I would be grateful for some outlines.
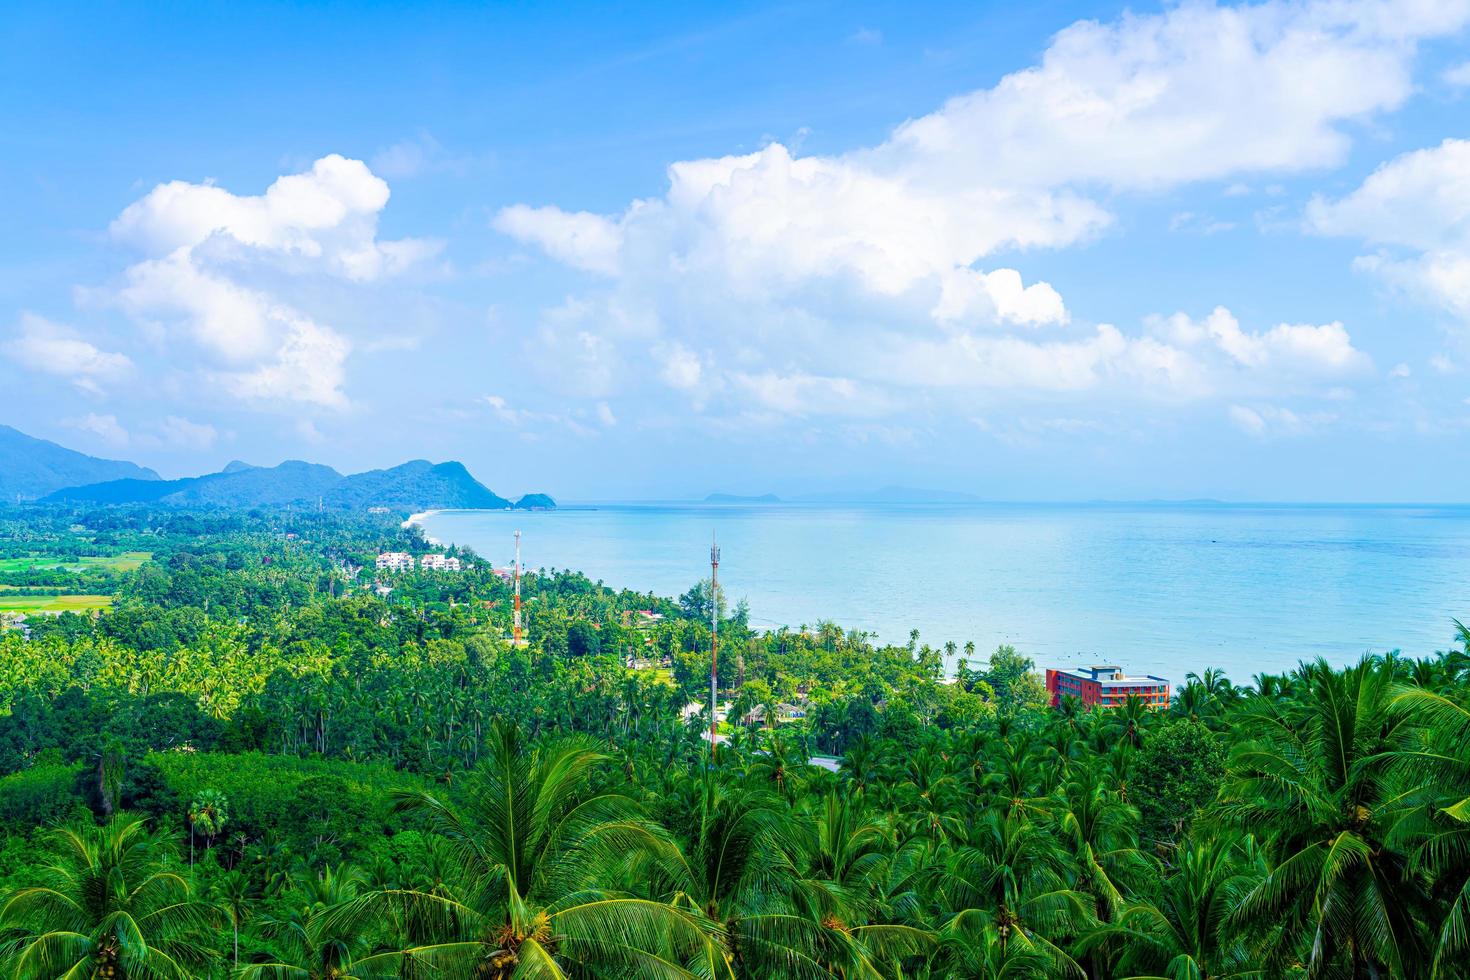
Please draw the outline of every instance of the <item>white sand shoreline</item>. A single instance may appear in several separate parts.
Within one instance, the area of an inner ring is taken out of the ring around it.
[[[401,527],[405,529],[417,525],[422,525],[425,519],[442,512],[440,509],[432,509],[412,514],[402,523]],[[430,544],[437,547],[442,546],[442,542],[426,534],[424,539]]]

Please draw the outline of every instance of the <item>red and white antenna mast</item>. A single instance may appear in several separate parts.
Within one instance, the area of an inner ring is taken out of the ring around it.
[[[521,532],[517,529],[514,533],[515,541],[514,583],[513,628],[513,647],[519,648],[523,644],[522,635],[521,563],[520,548]]]
[[[718,598],[718,570],[720,558],[720,551],[712,531],[712,541],[710,556],[712,572],[711,591],[712,662],[710,681],[710,696],[711,754],[713,759],[717,742],[717,709],[718,679],[717,675],[718,653],[718,623],[719,619]]]

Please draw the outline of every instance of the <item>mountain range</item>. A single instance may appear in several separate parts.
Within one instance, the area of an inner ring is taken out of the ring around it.
[[[65,487],[128,478],[140,482],[159,480],[157,472],[129,462],[92,457],[49,441],[32,437],[8,426],[0,425],[0,500],[35,499]]]
[[[138,503],[235,508],[290,505],[357,510],[373,507],[410,511],[424,509],[549,509],[556,504],[545,494],[527,494],[514,503],[483,486],[460,462],[433,463],[419,459],[390,468],[345,475],[325,465],[291,459],[271,468],[234,461],[216,473],[170,480],[161,479],[156,472],[131,463],[93,458],[0,425],[0,493],[7,499],[39,499],[43,502]]]

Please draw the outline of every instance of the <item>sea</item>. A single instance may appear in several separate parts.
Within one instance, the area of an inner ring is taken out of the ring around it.
[[[574,569],[613,587],[675,597],[709,574],[710,541],[719,541],[721,585],[731,600],[746,599],[755,628],[802,627],[828,620],[893,643],[907,642],[911,629],[932,646],[973,642],[980,661],[1000,644],[1011,644],[1043,667],[1114,663],[1130,674],[1156,674],[1181,684],[1186,673],[1215,666],[1239,684],[1320,657],[1341,666],[1368,652],[1423,656],[1455,646],[1454,619],[1470,619],[1470,506],[1229,505],[1225,504],[760,504],[602,503],[564,506],[545,512],[443,511],[415,517],[434,540],[469,547],[498,567],[511,563],[517,529],[525,568]]]

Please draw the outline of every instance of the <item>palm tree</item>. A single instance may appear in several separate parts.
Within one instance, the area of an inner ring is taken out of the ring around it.
[[[292,887],[280,896],[286,911],[259,919],[259,930],[273,950],[260,961],[236,967],[235,980],[384,980],[402,975],[406,954],[392,949],[373,950],[373,934],[381,929],[373,920],[337,914],[357,897],[365,879],[360,872],[349,866],[325,869],[320,875],[307,873],[293,880]]]
[[[453,848],[460,873],[450,896],[409,889],[378,892],[347,904],[326,922],[374,917],[386,903],[419,915],[438,914],[445,938],[404,951],[404,960],[455,974],[489,978],[529,975],[560,976],[570,969],[591,971],[599,966],[638,971],[643,975],[687,977],[686,960],[722,961],[714,931],[699,913],[614,888],[640,863],[668,864],[677,852],[623,795],[593,790],[593,768],[608,759],[593,740],[579,736],[545,740],[533,750],[525,746],[518,728],[497,722],[486,759],[462,781],[460,802],[452,804],[428,792],[400,794],[394,809],[420,816]]]
[[[1168,977],[1172,980],[1216,980],[1259,975],[1235,926],[1230,921],[1230,914],[1266,873],[1265,864],[1255,848],[1252,837],[1238,842],[1228,839],[1182,844],[1176,852],[1177,868],[1165,878],[1154,900],[1129,903],[1113,922],[1104,924],[1082,941],[1078,950],[1089,953],[1108,943],[1121,949],[1116,971],[1123,976]]]
[[[946,855],[942,863],[927,872],[925,890],[943,924],[940,935],[977,944],[993,929],[1000,945],[997,955],[1006,960],[1013,945],[1047,959],[1049,975],[1081,977],[1085,974],[1060,943],[1094,924],[1089,897],[1068,886],[1075,871],[1051,829],[1019,813],[1006,813],[998,807],[982,816],[968,840]]]
[[[1093,765],[1063,787],[1058,813],[1061,835],[1071,848],[1081,874],[1079,886],[1093,894],[1098,918],[1108,920],[1124,901],[1120,884],[1131,875],[1141,877],[1148,864],[1137,849],[1138,812],[1123,802],[1107,788],[1100,767]]]
[[[210,789],[200,790],[189,807],[187,816],[190,828],[190,862],[192,867],[194,856],[194,838],[196,832],[204,833],[206,840],[206,848],[212,846],[212,841],[223,829],[228,819],[228,803],[223,793]]]
[[[206,974],[215,952],[210,945],[218,919],[217,908],[196,899],[187,880],[167,867],[167,845],[147,831],[142,817],[119,813],[100,826],[89,823],[52,830],[46,838],[54,862],[41,870],[41,883],[12,892],[0,910],[0,962],[13,980],[51,980],[62,977],[152,978],[185,980]]]
[[[1324,660],[1304,665],[1299,672],[1307,696],[1300,707],[1280,707],[1257,696],[1239,721],[1251,737],[1233,751],[1217,808],[1221,819],[1245,831],[1261,834],[1274,863],[1271,871],[1246,896],[1231,920],[1258,928],[1281,925],[1287,938],[1271,951],[1275,960],[1303,959],[1311,976],[1345,969],[1352,976],[1404,975],[1422,953],[1414,915],[1423,900],[1421,888],[1403,856],[1386,845],[1397,792],[1386,771],[1404,719],[1389,711],[1390,672],[1376,658],[1365,657],[1355,666],[1336,673]]]
[[[1401,745],[1394,753],[1398,770],[1414,788],[1403,798],[1406,808],[1391,835],[1391,842],[1407,847],[1416,868],[1428,874],[1435,884],[1435,897],[1445,905],[1433,937],[1433,976],[1442,977],[1458,976],[1470,954],[1470,698],[1462,690],[1446,693],[1414,687],[1401,689],[1393,700],[1394,711],[1419,724],[1401,729]]]
[[[224,911],[230,922],[232,929],[232,961],[235,966],[239,966],[239,938],[240,928],[248,915],[255,898],[253,894],[250,881],[242,871],[236,870],[220,878],[215,884],[212,896],[220,909]]]

